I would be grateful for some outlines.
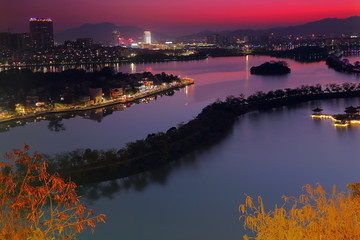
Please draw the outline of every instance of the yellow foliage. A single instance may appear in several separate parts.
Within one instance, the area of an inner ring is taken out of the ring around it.
[[[76,184],[70,181],[66,182],[57,174],[50,175],[47,171],[47,166],[46,162],[40,160],[40,156],[37,154],[32,157],[28,156],[29,147],[25,145],[23,150],[14,149],[11,154],[6,154],[6,161],[0,163],[0,240],[20,240],[63,239],[69,240],[74,238],[75,234],[82,231],[86,227],[90,227],[92,231],[98,221],[105,222],[103,214],[94,217],[91,209],[86,213],[84,204],[80,204],[79,198],[76,192]]]
[[[258,198],[258,205],[254,204],[253,199],[247,196],[245,203],[239,206],[239,210],[243,216],[239,218],[244,220],[244,227],[251,230],[256,233],[256,237],[252,238],[257,240],[267,239],[296,240],[300,239],[315,240],[326,239],[343,240],[360,239],[360,194],[354,194],[354,190],[359,189],[360,183],[354,186],[348,185],[348,188],[353,191],[353,194],[337,193],[334,184],[332,194],[328,195],[318,183],[315,189],[309,185],[304,186],[305,193],[297,198],[282,196],[286,203],[281,208],[275,207],[274,211],[265,212],[261,197]],[[286,207],[291,201],[292,206]],[[250,239],[246,235],[243,239]]]

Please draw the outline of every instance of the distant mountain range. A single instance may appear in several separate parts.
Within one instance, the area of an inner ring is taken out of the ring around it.
[[[55,41],[62,42],[68,40],[74,40],[78,38],[92,38],[96,41],[112,41],[112,33],[114,30],[118,30],[121,36],[127,38],[132,38],[136,40],[142,39],[145,29],[133,26],[118,26],[112,23],[104,22],[105,23],[89,24],[84,24],[80,27],[68,29],[62,32],[55,34]],[[152,38],[156,40],[156,39],[161,40],[171,38],[164,34],[160,33],[152,32]]]
[[[360,33],[360,16],[354,16],[344,19],[332,18],[328,18],[317,21],[311,22],[301,25],[287,27],[281,28],[274,28],[268,30],[275,33],[279,35],[300,34],[304,35],[307,34],[339,34]]]
[[[360,16],[354,16],[347,18],[343,19],[333,18],[328,18],[300,25],[284,27],[278,27],[267,29],[260,29],[256,30],[248,29],[241,29],[230,31],[222,31],[218,32],[210,31],[206,31],[198,33],[191,35],[181,37],[182,40],[195,39],[202,39],[206,36],[214,34],[218,34],[224,36],[241,37],[248,36],[252,36],[267,35],[273,33],[277,35],[287,35],[294,34],[292,35],[325,34],[339,34],[360,33]]]
[[[177,40],[204,39],[205,36],[217,34],[224,36],[238,37],[266,35],[272,33],[279,35],[288,35],[292,34],[296,35],[319,34],[325,34],[360,33],[360,16],[353,16],[345,19],[332,18],[328,18],[300,25],[285,27],[278,27],[267,29],[260,29],[256,30],[248,29],[240,29],[232,31],[222,31],[218,32],[210,31],[205,31],[194,34],[181,37]],[[88,37],[92,38],[96,41],[112,41],[112,30],[118,30],[123,37],[128,38],[132,37],[135,40],[142,40],[145,29],[133,26],[118,26],[114,24],[105,22],[106,23],[90,24],[85,24],[79,27],[70,29],[55,35],[55,40],[61,42],[68,40],[74,40],[77,38],[81,38]],[[172,40],[175,38],[162,33],[152,32],[152,38],[155,40]]]

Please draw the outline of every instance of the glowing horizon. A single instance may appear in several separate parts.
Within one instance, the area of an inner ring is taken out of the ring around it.
[[[177,35],[187,34],[207,30],[229,30],[250,28],[251,29],[267,28],[281,26],[297,25],[326,18],[346,18],[352,16],[360,15],[360,2],[355,0],[345,0],[340,2],[333,0],[324,1],[316,0],[295,0],[291,1],[279,0],[274,0],[270,2],[266,0],[244,0],[240,2],[236,0],[184,0],[180,3],[173,3],[163,0],[156,0],[152,1],[140,0],[128,2],[120,2],[116,0],[95,1],[83,0],[72,1],[68,0],[57,0],[53,1],[43,0],[28,1],[24,0],[13,0],[5,3],[4,14],[0,14],[0,32],[10,30],[17,32],[28,32],[27,21],[34,16],[44,16],[44,18],[51,18],[54,22],[54,31],[59,32],[88,23],[110,22],[120,26],[137,26],[145,29]]]

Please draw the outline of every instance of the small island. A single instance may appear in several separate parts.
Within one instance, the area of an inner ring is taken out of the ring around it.
[[[288,66],[288,64],[284,61],[269,61],[271,62],[266,62],[258,66],[251,67],[250,72],[251,74],[260,75],[281,75],[288,74],[292,71],[291,70]]]

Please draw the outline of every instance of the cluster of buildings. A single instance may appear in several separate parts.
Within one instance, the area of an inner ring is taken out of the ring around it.
[[[0,64],[8,64],[24,58],[29,59],[34,56],[36,52],[43,52],[50,48],[54,47],[53,21],[49,18],[29,18],[29,33],[16,33],[4,32],[0,33]]]
[[[254,36],[243,36],[239,37],[216,34],[211,34],[201,38],[174,43],[170,41],[162,43],[154,43],[151,32],[145,30],[141,41],[136,41],[132,38],[123,38],[118,30],[112,31],[112,42],[106,45],[101,43],[96,43],[90,38],[80,38],[73,41],[66,41],[61,44],[54,43],[53,20],[49,18],[29,18],[29,33],[16,33],[4,32],[0,33],[0,67],[13,66],[46,65],[117,63],[124,61],[132,61],[133,58],[140,53],[158,51],[174,58],[178,56],[182,57],[194,54],[200,50],[213,49],[235,49],[237,54],[250,54],[257,49],[261,49],[267,51],[282,51],[291,50],[303,46],[314,46],[325,47],[329,49],[339,49],[345,51],[355,51],[357,54],[360,50],[360,35],[357,34],[336,36],[332,35],[290,35],[286,36],[273,34],[274,33]]]
[[[162,44],[153,43],[150,31],[144,31],[143,40],[137,43],[133,38],[127,39],[121,36],[118,30],[112,31],[112,43],[106,45],[102,43],[95,43],[92,38],[79,38],[74,41],[66,41],[61,44],[56,44],[54,40],[53,20],[49,18],[29,18],[29,33],[16,33],[4,32],[0,33],[0,67],[13,66],[46,65],[55,65],[78,64],[91,63],[95,64],[104,63],[111,63],[125,61],[136,56],[139,51],[156,50],[169,50],[184,49],[183,45],[176,45],[171,42],[167,42]]]
[[[0,33],[0,47],[7,49],[19,49],[28,48],[41,49],[55,46],[54,45],[53,22],[50,18],[45,19],[43,18],[29,18],[29,27],[30,33],[12,33],[8,32]]]
[[[268,51],[284,51],[293,49],[304,46],[313,46],[326,47],[329,49],[337,49],[346,50],[350,48],[353,50],[360,50],[359,44],[360,42],[360,34],[346,34],[336,35],[332,34],[326,35],[317,35],[313,34],[303,35],[277,35],[272,33],[267,35],[247,36],[240,37],[228,36],[223,36],[216,34],[205,36],[203,41],[208,46],[224,48],[233,47],[240,49],[243,51],[247,51],[261,48]]]

